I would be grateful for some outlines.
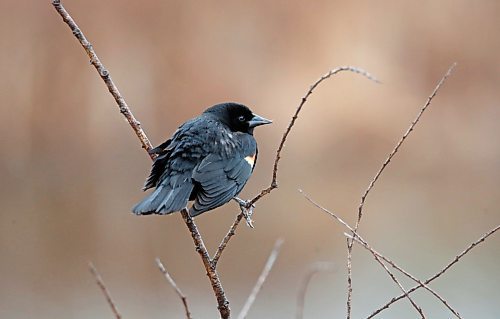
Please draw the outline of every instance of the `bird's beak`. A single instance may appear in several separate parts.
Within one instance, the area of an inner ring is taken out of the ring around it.
[[[272,122],[272,121],[255,114],[253,114],[253,118],[249,121],[249,126],[250,128],[254,128],[254,127],[267,124],[271,124]]]

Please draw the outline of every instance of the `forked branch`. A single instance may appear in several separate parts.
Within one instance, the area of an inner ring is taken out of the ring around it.
[[[386,262],[392,267],[414,281],[420,284],[427,290],[431,293],[447,307],[457,318],[461,319],[460,315],[455,309],[451,307],[447,301],[431,288],[427,284],[423,283],[417,278],[388,258],[374,250],[368,243],[358,232],[354,232],[354,229],[346,222],[336,214],[318,203],[311,198],[301,190],[299,190],[310,203],[314,206],[327,214],[332,217],[351,232],[355,234],[354,236],[346,234],[349,240],[353,240],[357,242],[369,251],[384,269],[388,272],[391,277],[390,271],[381,263],[380,259]],[[402,296],[404,297],[408,297],[410,291],[406,291]]]
[[[285,143],[302,109],[309,97],[322,82],[341,72],[350,72],[359,74],[374,82],[379,83],[379,82],[375,77],[365,70],[351,66],[342,66],[331,70],[322,76],[312,84],[308,90],[302,98],[287,127],[285,130],[277,148],[273,166],[271,182],[269,186],[261,190],[261,192],[247,202],[246,208],[250,210],[253,205],[262,198],[278,187],[278,169],[282,151],[285,145]],[[236,218],[225,237],[224,237],[215,254],[213,262],[214,267],[216,267],[221,254],[229,241],[235,233],[237,227],[244,215],[242,211]],[[251,218],[251,213],[249,217]]]
[[[463,257],[467,254],[474,248],[483,242],[492,235],[500,229],[500,225],[497,226],[482,236],[477,240],[471,244],[451,261],[443,268],[437,273],[425,281],[421,284],[415,286],[408,291],[408,295],[409,294],[426,285],[438,278],[442,275],[454,265]],[[384,310],[390,307],[394,303],[404,298],[404,294],[391,299],[390,301],[376,310],[370,315],[366,319],[370,319],[374,317]]]
[[[423,114],[427,109],[445,81],[451,74],[457,63],[453,63],[449,68],[445,74],[440,80],[429,97],[426,102],[420,110],[416,117],[412,122],[407,130],[403,135],[377,172],[364,193],[361,197],[360,203],[358,207],[358,214],[354,230],[353,235],[357,232],[363,215],[363,208],[367,197],[370,192],[379,178],[394,156],[398,151],[404,142],[413,130]],[[347,279],[348,283],[347,296],[347,319],[350,319],[351,315],[352,289],[352,255],[353,241],[348,241],[347,266]]]

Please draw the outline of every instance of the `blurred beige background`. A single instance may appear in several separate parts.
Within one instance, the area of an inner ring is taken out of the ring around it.
[[[455,61],[459,64],[416,129],[391,164],[368,199],[360,232],[378,249],[423,279],[435,273],[470,243],[500,222],[500,122],[500,37],[500,2],[496,1],[226,1],[64,1],[65,6],[81,26],[154,144],[161,143],[179,124],[215,103],[234,100],[251,106],[254,111],[275,121],[273,125],[256,130],[260,148],[257,170],[242,194],[247,199],[269,183],[275,149],[293,111],[310,84],[332,67],[351,64],[369,70],[384,83],[380,85],[346,72],[323,84],[309,100],[285,147],[279,176],[280,188],[258,203],[253,231],[242,224],[222,258],[219,271],[234,313],[239,312],[278,236],[285,239],[283,250],[248,318],[291,318],[295,312],[297,289],[309,265],[319,260],[335,263],[335,272],[314,277],[307,295],[305,318],[343,318],[345,313],[345,230],[305,201],[297,191],[299,187],[353,224],[360,195],[450,64]],[[140,190],[151,164],[79,44],[47,1],[0,1],[0,6],[0,81],[1,111],[0,202],[0,318],[113,318],[86,265],[94,261],[125,318],[183,318],[182,305],[154,265],[154,257],[159,256],[189,298],[195,318],[217,318],[215,300],[181,216],[134,217],[129,210],[144,194]],[[500,293],[500,238],[495,235],[432,285],[466,318],[498,318]],[[354,253],[354,318],[362,318],[400,292],[368,253],[356,246]],[[232,203],[196,219],[209,248],[213,251],[239,211]],[[433,297],[422,291],[414,297],[432,319],[452,317]],[[416,318],[415,310],[404,300],[383,313],[382,318]]]

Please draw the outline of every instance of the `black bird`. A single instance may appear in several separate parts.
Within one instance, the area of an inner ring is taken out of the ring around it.
[[[235,103],[224,103],[215,105],[204,111],[201,115],[186,122],[179,127],[170,139],[150,151],[158,155],[153,164],[151,172],[145,183],[144,190],[155,187],[156,189],[133,208],[133,212],[138,215],[157,214],[168,214],[181,210],[187,206],[188,200],[195,200],[189,211],[191,216],[196,216],[204,212],[211,210],[224,204],[237,196],[245,185],[253,170],[257,159],[257,144],[253,134],[254,128],[260,125],[269,124],[273,122],[253,113],[248,107]]]

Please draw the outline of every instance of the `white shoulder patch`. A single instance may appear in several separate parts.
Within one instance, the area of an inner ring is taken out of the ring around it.
[[[251,156],[248,156],[243,159],[246,161],[253,169],[253,167],[255,163],[255,155]]]

